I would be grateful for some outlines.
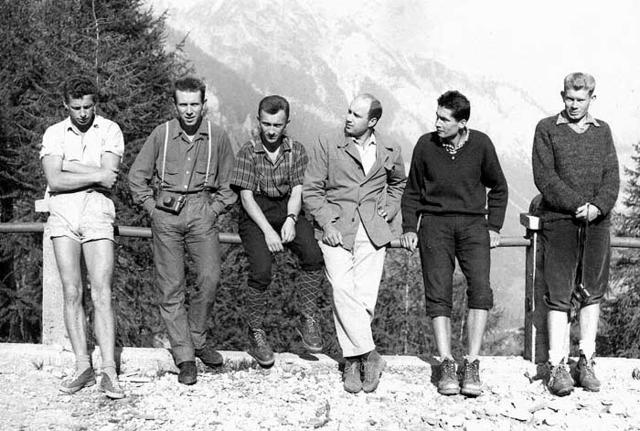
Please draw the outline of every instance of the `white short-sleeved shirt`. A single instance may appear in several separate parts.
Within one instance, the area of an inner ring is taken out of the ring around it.
[[[100,239],[114,240],[113,231],[113,223],[115,219],[115,206],[109,197],[90,188],[72,192],[59,193],[50,195],[48,187],[45,197],[50,215],[48,219],[46,232],[52,237],[66,236],[83,243],[89,241]],[[77,162],[89,166],[101,167],[102,153],[109,152],[122,157],[124,149],[124,140],[120,127],[114,122],[96,115],[93,124],[85,133],[81,133],[72,123],[69,117],[47,128],[43,137],[40,158],[48,155],[59,156],[64,160]]]
[[[93,125],[83,134],[73,125],[69,117],[62,121],[51,126],[45,131],[40,152],[40,158],[49,155],[61,156],[63,160],[74,161],[90,166],[100,166],[102,153],[109,152],[122,157],[124,150],[124,139],[120,127],[114,122],[96,114]]]

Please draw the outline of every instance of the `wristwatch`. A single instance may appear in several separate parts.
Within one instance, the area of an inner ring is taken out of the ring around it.
[[[291,213],[287,215],[287,218],[291,218],[294,222],[295,223],[297,223],[298,219],[298,216],[296,214],[292,213]]]

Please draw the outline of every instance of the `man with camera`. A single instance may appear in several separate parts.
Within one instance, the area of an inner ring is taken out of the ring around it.
[[[198,79],[187,77],[175,81],[173,97],[178,116],[154,129],[142,148],[129,172],[129,183],[134,200],[147,210],[151,218],[152,239],[155,270],[155,283],[161,294],[160,311],[166,325],[174,360],[180,371],[177,381],[188,385],[197,383],[196,356],[206,365],[212,367],[221,365],[223,360],[220,354],[207,343],[207,321],[211,313],[220,276],[220,249],[216,224],[218,216],[236,200],[236,195],[229,187],[228,178],[235,162],[230,141],[226,133],[203,118],[206,111],[205,85]],[[195,265],[196,285],[189,295],[189,311],[185,306],[185,247]],[[155,195],[151,183],[155,181],[158,185]]]
[[[574,381],[567,369],[568,353],[565,346],[570,324],[568,317],[574,308],[579,318],[580,336],[579,345],[580,353],[574,376],[576,384],[588,391],[598,391],[601,387],[594,370],[595,343],[601,302],[608,284],[610,252],[610,217],[619,192],[619,175],[618,162],[610,128],[604,121],[594,118],[588,111],[594,98],[595,80],[590,74],[573,73],[566,76],[561,96],[565,107],[561,113],[541,120],[535,129],[532,164],[535,184],[543,196],[537,214],[543,219],[542,238],[544,254],[543,273],[546,286],[545,301],[548,307],[549,378],[547,384],[551,393],[563,397],[574,390]]]
[[[111,282],[114,265],[114,239],[113,224],[115,217],[115,208],[110,196],[110,190],[116,182],[119,164],[124,150],[123,134],[117,124],[95,113],[98,92],[94,83],[85,76],[67,79],[63,91],[64,105],[70,115],[66,119],[47,128],[43,137],[40,157],[48,185],[48,210],[47,231],[51,238],[63,288],[65,324],[75,356],[75,373],[61,384],[59,391],[70,394],[97,383],[87,344],[83,298],[83,287],[80,260],[84,257],[91,287],[91,296],[94,307],[94,326],[102,361],[100,388],[109,398],[117,399],[126,396],[117,379],[115,357],[115,325],[111,299]]]
[[[262,367],[270,367],[274,362],[274,354],[266,338],[263,322],[267,304],[268,288],[271,282],[273,253],[280,252],[289,247],[299,257],[301,268],[296,281],[300,310],[303,320],[299,333],[303,344],[311,353],[322,352],[322,338],[319,327],[317,302],[323,279],[323,259],[310,222],[301,213],[303,180],[308,158],[304,147],[286,134],[290,108],[288,101],[281,96],[272,95],[261,99],[258,108],[258,126],[250,140],[238,152],[231,183],[239,192],[243,210],[239,222],[239,233],[248,258],[250,268],[246,292],[246,310],[251,340],[251,354]]]

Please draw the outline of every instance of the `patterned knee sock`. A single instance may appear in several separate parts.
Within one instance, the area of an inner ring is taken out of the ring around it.
[[[249,286],[247,286],[247,291],[245,307],[247,320],[248,324],[251,329],[261,329],[263,325],[263,321],[266,307],[267,292],[263,290],[259,290]]]
[[[311,271],[301,271],[298,281],[299,305],[301,314],[305,317],[317,318],[318,310],[317,300],[320,293],[323,280],[323,270],[315,270]]]

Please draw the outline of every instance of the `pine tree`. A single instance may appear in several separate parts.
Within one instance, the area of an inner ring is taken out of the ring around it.
[[[144,217],[139,209],[132,205],[125,179],[128,168],[145,138],[155,125],[171,116],[170,85],[173,79],[190,71],[179,49],[169,53],[165,50],[164,17],[154,18],[140,0],[34,0],[17,2],[1,1],[0,8],[3,24],[0,28],[0,206],[2,222],[45,221],[44,216],[34,212],[33,202],[42,196],[46,184],[37,154],[45,128],[65,118],[60,91],[61,84],[68,76],[82,74],[96,81],[100,92],[98,110],[100,114],[118,123],[123,130],[126,150],[122,164],[122,174],[114,192],[119,224],[140,225]],[[0,247],[0,340],[37,341],[40,335],[41,271],[33,270],[41,265],[41,235],[6,235]],[[119,339],[126,342],[132,333],[138,334],[138,320],[149,313],[140,313],[139,307],[153,301],[147,297],[140,299],[140,292],[149,291],[148,286],[140,287],[140,273],[150,276],[151,258],[146,240],[123,240],[117,252],[119,266],[113,288],[120,305],[128,308],[120,325]]]
[[[598,341],[599,354],[629,357],[640,357],[640,346],[637,342],[640,338],[640,275],[640,253],[636,248],[619,251],[614,251],[612,261],[612,270],[609,295],[611,299],[603,304],[602,313],[602,324]],[[632,158],[635,167],[624,169],[628,182],[624,188],[623,211],[615,216],[614,221],[617,236],[640,237],[640,144],[636,144],[634,148],[635,152]]]

